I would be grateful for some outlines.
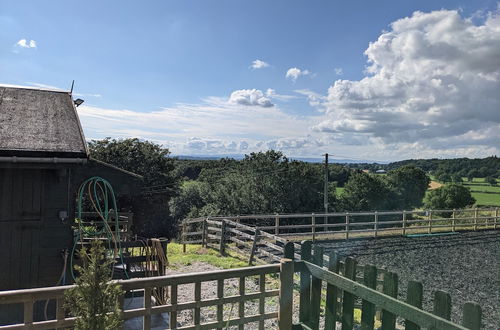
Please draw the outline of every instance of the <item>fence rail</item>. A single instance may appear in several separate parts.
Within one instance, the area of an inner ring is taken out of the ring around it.
[[[416,234],[429,234],[443,232],[471,230],[498,229],[500,224],[500,215],[499,208],[475,208],[473,209],[458,209],[436,210],[353,212],[331,213],[289,214],[259,215],[231,216],[217,216],[204,218],[190,219],[183,222],[183,234],[181,241],[188,241],[187,237],[194,235],[186,229],[191,225],[210,221],[212,225],[223,220],[228,220],[256,228],[263,232],[270,233],[290,240],[317,239],[345,239],[369,237],[390,236]]]
[[[141,317],[143,321],[143,329],[151,329],[151,315],[162,313],[169,313],[169,323],[167,328],[185,329],[220,329],[229,326],[237,326],[242,330],[245,324],[259,322],[259,329],[265,329],[265,320],[277,318],[279,329],[317,329],[321,326],[325,329],[335,329],[338,323],[342,323],[342,329],[353,329],[355,300],[361,299],[361,329],[374,329],[377,309],[382,311],[380,321],[383,329],[395,329],[397,320],[404,319],[405,329],[447,329],[451,330],[480,329],[481,323],[481,308],[475,303],[466,303],[463,307],[462,325],[450,322],[451,301],[448,294],[437,290],[434,296],[434,308],[432,312],[421,310],[423,292],[422,283],[410,282],[406,302],[397,299],[398,284],[397,275],[393,273],[385,273],[382,289],[376,287],[377,269],[369,265],[364,267],[364,283],[355,282],[356,261],[351,258],[346,258],[344,275],[339,274],[340,261],[335,251],[329,255],[328,264],[324,266],[323,248],[317,245],[311,250],[312,242],[301,244],[300,260],[296,260],[295,243],[289,242],[284,246],[285,256],[278,264],[250,267],[228,270],[165,276],[152,278],[119,281],[124,290],[140,290],[144,292],[143,307],[124,311],[123,319]],[[22,328],[41,329],[71,327],[74,323],[75,319],[65,313],[63,306],[64,292],[73,286],[65,286],[0,292],[0,305],[5,304],[20,303],[24,305],[24,319],[22,323],[0,327],[0,329],[18,329]],[[56,299],[57,303],[57,310],[55,318],[47,321],[35,321],[33,317],[33,307],[36,300]],[[171,292],[170,301],[165,304],[156,305],[151,293],[155,287],[169,287]],[[194,284],[194,301],[179,302],[177,293],[178,285]],[[208,281],[217,281],[217,298],[202,299],[201,284]],[[224,281],[232,278],[239,279],[239,294],[228,296],[224,294]],[[193,324],[177,326],[178,311],[192,310]],[[260,289],[256,292],[245,292],[245,278],[258,276]],[[255,315],[246,315],[245,310],[245,302],[251,300],[259,300],[259,312]],[[201,309],[210,306],[216,307],[216,319],[204,321],[201,316]],[[265,298],[279,296],[279,303],[276,311],[265,311]],[[266,276],[279,275],[279,289],[266,289]],[[238,304],[238,317],[225,316],[223,310],[225,304]],[[298,312],[298,322],[292,323],[294,312]],[[324,308],[321,303],[322,297],[326,297]],[[298,288],[298,293],[294,295],[294,288]]]

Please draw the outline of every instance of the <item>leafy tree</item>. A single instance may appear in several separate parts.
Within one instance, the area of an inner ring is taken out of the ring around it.
[[[424,202],[425,207],[429,209],[445,209],[462,208],[472,206],[476,201],[472,196],[469,189],[465,186],[456,184],[449,184],[430,191],[427,195]]]
[[[65,305],[72,315],[76,317],[75,325],[75,329],[82,330],[121,329],[121,319],[120,298],[124,295],[120,285],[111,282],[111,276],[110,272],[113,262],[111,259],[106,257],[104,248],[98,240],[94,240],[88,253],[86,248],[82,248],[79,253],[83,263],[83,267],[77,265],[75,268],[81,275],[76,279],[76,287],[70,289],[65,292]]]
[[[493,186],[496,186],[497,184],[497,182],[495,178],[491,176],[487,176],[485,179],[485,182]]]
[[[407,165],[388,172],[387,176],[388,184],[395,192],[398,200],[396,203],[396,208],[405,209],[412,209],[421,206],[424,197],[430,183],[430,179],[424,171],[411,165]]]
[[[457,183],[458,184],[463,183],[463,181],[461,175],[456,174],[452,174],[454,175],[451,175],[451,179],[453,183]]]
[[[124,139],[113,139],[107,138],[102,140],[93,140],[88,144],[91,157],[143,176],[144,180],[144,187],[138,196],[132,200],[134,216],[134,232],[143,236],[164,236],[171,237],[175,235],[175,224],[171,219],[168,207],[169,198],[178,194],[178,179],[173,174],[174,166],[173,159],[169,158],[169,150],[149,141],[142,141],[136,138]]]
[[[394,200],[390,197],[394,193],[381,177],[368,174],[361,172],[357,172],[351,175],[350,179],[345,186],[344,192],[341,197],[342,207],[346,210],[356,211],[367,210],[382,210],[391,208],[391,202]]]

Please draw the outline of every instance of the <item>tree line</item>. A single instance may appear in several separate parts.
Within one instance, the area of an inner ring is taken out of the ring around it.
[[[183,218],[214,215],[231,215],[279,213],[320,212],[324,211],[324,164],[310,163],[288,159],[283,153],[273,150],[248,154],[241,161],[227,158],[218,160],[182,160],[170,157],[169,150],[151,142],[134,139],[117,140],[109,139],[89,142],[89,149],[92,157],[144,176],[144,193],[137,198],[144,209],[151,213],[150,220],[135,230],[145,236],[174,236],[176,223]],[[426,194],[430,181],[428,172],[410,163],[389,170],[386,175],[377,175],[337,164],[329,164],[328,169],[329,177],[327,199],[330,212],[376,210],[408,210],[424,206],[432,208],[460,208],[474,203],[469,190],[464,186],[447,185]],[[148,193],[148,187],[161,187],[154,189],[155,193]],[[341,194],[336,193],[337,187],[344,188]]]

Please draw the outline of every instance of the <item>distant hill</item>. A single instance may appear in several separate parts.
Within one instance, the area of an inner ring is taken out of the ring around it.
[[[173,157],[183,160],[217,160],[225,158],[231,158],[236,160],[240,160],[244,158],[244,155],[238,154],[228,154],[224,155],[177,155]],[[334,164],[332,163],[341,164],[351,164],[368,163],[373,164],[367,160],[340,159],[334,159],[330,158],[328,163]],[[311,163],[320,163],[324,162],[324,158],[306,157],[289,157],[289,159]],[[388,164],[388,162],[382,162],[376,164]]]

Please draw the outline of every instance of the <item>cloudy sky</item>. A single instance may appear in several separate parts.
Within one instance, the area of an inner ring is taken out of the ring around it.
[[[66,89],[76,80],[74,95],[86,101],[78,110],[87,139],[110,137],[137,137],[163,144],[175,155],[214,155],[243,154],[257,150],[278,149],[294,157],[318,157],[327,152],[338,158],[387,161],[411,158],[480,157],[500,154],[500,5],[495,1],[482,0],[460,1],[449,0],[419,1],[241,1],[237,0],[169,1],[0,1],[0,83]]]

